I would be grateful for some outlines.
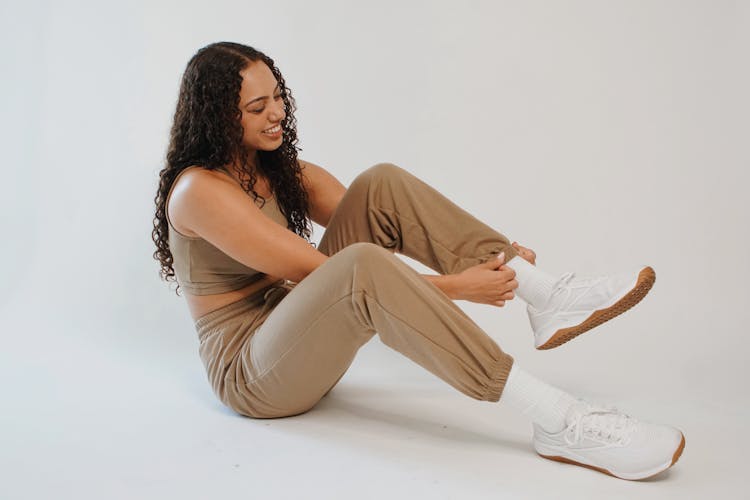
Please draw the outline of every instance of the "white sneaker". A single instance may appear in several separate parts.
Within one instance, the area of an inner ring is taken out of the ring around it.
[[[648,293],[655,281],[655,272],[651,267],[647,266],[631,272],[592,278],[574,279],[575,273],[569,272],[562,275],[543,310],[538,310],[528,304],[527,311],[535,339],[535,347],[541,350],[553,348],[563,344],[594,327],[619,315],[636,305]]]
[[[600,407],[579,399],[566,416],[567,427],[558,433],[549,433],[535,423],[533,444],[537,453],[545,458],[590,468],[622,479],[635,480],[650,477],[665,470],[673,465],[681,455],[685,445],[685,438],[681,431],[673,427],[640,421],[619,411],[613,407]]]

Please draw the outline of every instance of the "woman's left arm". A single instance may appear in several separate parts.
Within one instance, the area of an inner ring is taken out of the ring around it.
[[[323,227],[327,226],[331,216],[335,210],[345,193],[347,188],[325,169],[308,161],[298,160],[302,169],[305,186],[310,202],[310,216],[312,220]]]

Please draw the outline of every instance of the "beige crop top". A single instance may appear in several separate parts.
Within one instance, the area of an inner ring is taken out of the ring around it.
[[[263,278],[266,274],[248,267],[232,258],[204,239],[181,234],[172,225],[165,206],[168,224],[168,239],[176,277],[180,287],[195,295],[208,295],[222,293],[240,289]],[[265,205],[261,208],[262,199],[255,202],[266,215],[284,227],[287,227],[287,220],[277,206],[275,196],[265,198]],[[166,200],[167,206],[173,189],[181,175],[190,169],[203,167],[192,166],[186,168],[175,178]],[[218,170],[230,176],[229,172]]]

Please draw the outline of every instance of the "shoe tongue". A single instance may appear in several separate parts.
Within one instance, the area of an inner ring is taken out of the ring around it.
[[[564,285],[572,281],[575,276],[575,272],[566,272],[559,276],[556,284],[559,286]]]
[[[578,399],[568,410],[566,414],[566,425],[569,425],[576,420],[581,416],[587,413],[591,405],[585,401]]]
[[[582,399],[578,399],[576,403],[571,406],[566,415],[566,423],[568,425],[580,417],[593,412],[609,413],[610,409],[601,405],[591,403]]]

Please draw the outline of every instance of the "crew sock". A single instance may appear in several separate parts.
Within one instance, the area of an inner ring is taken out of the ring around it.
[[[571,406],[578,401],[575,397],[557,388],[538,379],[522,369],[514,361],[509,374],[500,401],[506,402],[517,409],[548,432],[560,432],[566,425],[566,415]]]
[[[518,284],[515,292],[521,299],[534,308],[538,310],[543,310],[553,291],[558,280],[558,278],[541,270],[518,255],[508,261],[506,265],[515,271]]]

